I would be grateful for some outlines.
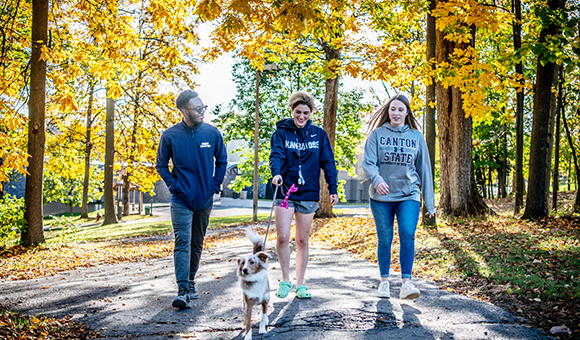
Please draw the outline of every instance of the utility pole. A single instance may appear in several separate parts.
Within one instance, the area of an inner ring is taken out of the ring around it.
[[[254,144],[254,162],[253,185],[253,221],[257,222],[258,199],[259,183],[259,124],[260,120],[259,115],[259,103],[260,105],[259,90],[261,70],[257,70],[256,73],[255,116]],[[267,71],[271,70],[273,71],[277,70],[277,65],[273,64],[267,64],[263,66],[263,71]]]

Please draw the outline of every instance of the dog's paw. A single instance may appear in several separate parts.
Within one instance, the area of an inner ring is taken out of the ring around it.
[[[269,320],[266,314],[263,314],[262,317],[259,327],[259,334],[263,334],[266,333],[266,327],[269,322]]]
[[[252,338],[252,332],[250,331],[245,335],[244,340],[251,340]]]

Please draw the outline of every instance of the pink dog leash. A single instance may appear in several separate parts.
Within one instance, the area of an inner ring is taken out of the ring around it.
[[[271,223],[273,210],[274,208],[277,194],[278,188],[280,185],[281,184],[277,184],[276,186],[271,209],[268,223],[266,233],[264,238],[262,250],[263,250],[267,249],[265,247],[268,234]],[[280,183],[280,180],[277,182]]]
[[[289,208],[288,201],[290,194],[297,191],[298,189],[295,184],[292,184],[292,185],[288,190],[285,196],[285,197],[281,203],[280,206],[282,208],[288,209]]]

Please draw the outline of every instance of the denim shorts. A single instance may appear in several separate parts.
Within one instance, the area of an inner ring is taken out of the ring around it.
[[[296,209],[294,210],[303,214],[310,214],[315,212],[319,208],[318,201],[310,201],[292,200],[288,200],[288,204],[289,208],[292,208]],[[276,206],[280,206],[281,202],[282,204],[283,199],[276,199],[275,204]]]

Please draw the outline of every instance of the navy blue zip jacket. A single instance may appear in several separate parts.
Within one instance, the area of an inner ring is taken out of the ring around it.
[[[278,121],[276,125],[277,129],[271,137],[271,150],[269,162],[272,176],[281,175],[283,179],[285,190],[295,183],[299,190],[289,195],[289,200],[319,201],[320,181],[320,169],[323,169],[330,194],[337,194],[337,173],[334,155],[328,136],[325,130],[312,124],[310,119],[303,128],[297,128],[292,117]],[[298,186],[299,164],[306,184]],[[276,198],[284,198],[283,194],[280,189]]]
[[[169,188],[172,195],[172,202],[177,202],[194,211],[209,208],[213,203],[213,194],[219,191],[224,178],[227,164],[227,154],[222,135],[216,127],[206,123],[193,127],[189,127],[183,121],[167,129],[162,135],[157,152],[156,167],[157,171]],[[169,168],[169,160],[174,166],[170,172]]]

